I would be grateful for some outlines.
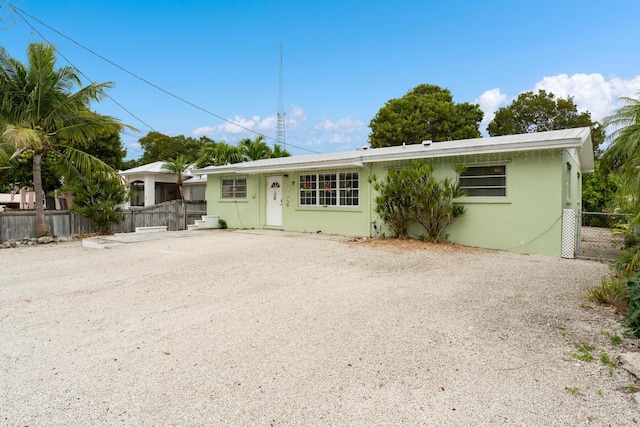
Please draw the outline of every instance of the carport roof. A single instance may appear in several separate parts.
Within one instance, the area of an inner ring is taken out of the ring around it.
[[[388,147],[363,149],[364,150],[267,159],[221,166],[211,166],[192,171],[196,174],[224,174],[235,173],[250,174],[297,170],[351,167],[361,167],[368,163],[456,156],[513,152],[552,149],[573,148],[577,150],[582,172],[587,173],[593,172],[594,163],[590,127],[504,136],[437,142],[438,143],[425,142],[418,144]]]

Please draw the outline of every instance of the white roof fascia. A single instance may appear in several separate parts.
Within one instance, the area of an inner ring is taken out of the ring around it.
[[[268,172],[300,170],[348,168],[363,168],[363,158],[355,158],[357,159],[341,160],[315,161],[309,162],[298,162],[287,164],[283,164],[275,165],[271,164],[263,165],[251,165],[252,162],[240,163],[207,169],[203,169],[195,170],[194,173],[199,174],[226,174],[230,173],[247,174],[252,174]],[[290,157],[293,159],[296,157]]]
[[[462,140],[438,142],[426,146],[418,144],[370,149],[361,151],[281,158],[274,163],[272,159],[253,162],[239,163],[216,167],[210,167],[194,170],[193,174],[250,174],[315,169],[353,167],[361,167],[367,163],[474,155],[574,148],[578,150],[582,173],[593,173],[593,153],[589,127],[565,130]],[[335,158],[323,160],[312,160],[320,156],[331,156]]]

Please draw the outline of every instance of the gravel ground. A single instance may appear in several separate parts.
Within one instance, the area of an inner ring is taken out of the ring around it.
[[[346,242],[343,238],[298,234],[215,231],[194,233],[191,237],[142,242],[105,250],[87,249],[79,242],[0,250],[0,425],[243,425],[274,426],[292,425],[603,426],[637,425],[640,416],[634,394],[628,391],[635,381],[621,366],[609,367],[599,361],[602,350],[615,362],[620,353],[638,348],[635,340],[614,346],[602,332],[621,333],[610,311],[590,307],[584,300],[584,285],[595,285],[608,268],[600,263],[409,242],[380,241]],[[592,363],[575,359],[577,342],[594,345]]]

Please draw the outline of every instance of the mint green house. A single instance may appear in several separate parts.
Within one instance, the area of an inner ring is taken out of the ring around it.
[[[225,220],[230,228],[268,229],[353,236],[379,236],[388,231],[375,212],[375,193],[368,179],[375,175],[380,179],[392,168],[403,167],[415,159],[426,159],[434,162],[436,177],[455,177],[466,190],[466,195],[454,201],[466,206],[466,213],[446,229],[450,241],[471,246],[527,253],[561,256],[563,241],[563,211],[569,209],[579,212],[581,208],[581,186],[583,174],[593,172],[594,160],[589,127],[527,134],[462,140],[368,149],[354,151],[270,159],[200,169],[193,173],[208,175],[206,195],[208,215],[216,215]],[[458,176],[453,169],[453,165],[466,165],[466,170]],[[416,224],[410,231],[416,237],[422,232]]]

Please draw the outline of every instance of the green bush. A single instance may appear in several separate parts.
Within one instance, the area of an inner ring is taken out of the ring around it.
[[[393,231],[397,237],[402,238],[407,237],[409,228],[412,223],[420,224],[426,232],[419,236],[422,241],[437,242],[446,238],[442,233],[447,226],[464,213],[464,207],[453,203],[453,199],[465,195],[456,180],[449,178],[437,180],[433,177],[434,168],[432,162],[418,161],[413,161],[410,166],[399,170],[391,169],[382,182],[378,182],[374,175],[370,180],[374,188],[379,194],[376,198],[376,204],[375,211],[380,217]]]
[[[228,226],[225,220],[221,219],[218,219],[218,228],[221,229],[227,229],[228,227]]]
[[[625,286],[626,293],[627,291],[629,308],[623,326],[627,331],[632,333],[636,338],[640,338],[640,279],[637,273],[634,275],[621,281]]]
[[[109,234],[111,225],[121,223],[125,218],[121,205],[127,200],[127,190],[119,176],[105,173],[102,173],[80,178],[67,185],[66,189],[72,193],[74,197],[71,211],[79,214],[91,220],[98,228],[100,234]]]
[[[612,275],[602,277],[600,285],[593,288],[587,289],[587,298],[591,301],[601,304],[614,306],[622,315],[628,311],[628,298],[626,289],[624,284],[619,276],[615,274],[610,274]]]

